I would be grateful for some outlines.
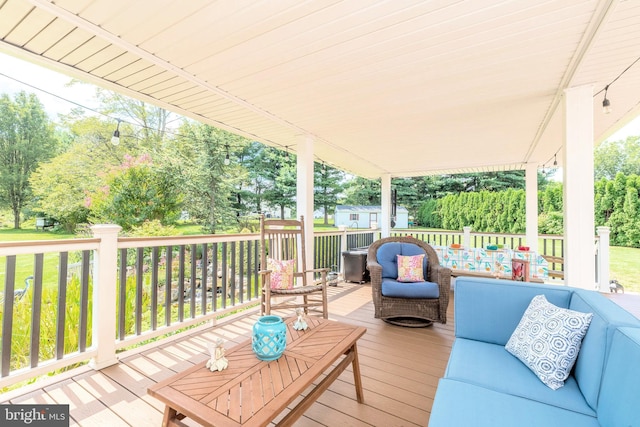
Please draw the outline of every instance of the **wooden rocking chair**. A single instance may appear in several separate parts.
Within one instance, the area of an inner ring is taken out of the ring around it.
[[[309,307],[322,307],[323,318],[328,319],[327,294],[327,278],[328,268],[316,269],[306,269],[304,219],[297,220],[275,220],[265,219],[263,214],[260,218],[261,248],[261,269],[260,273],[262,286],[261,305],[261,314],[270,314],[272,309],[288,309],[303,308],[306,314]],[[291,269],[285,273],[269,266],[280,266],[284,263],[293,264],[292,279],[289,283],[284,283]],[[315,280],[311,284],[310,276],[319,274],[319,280]],[[286,300],[272,304],[271,297]]]

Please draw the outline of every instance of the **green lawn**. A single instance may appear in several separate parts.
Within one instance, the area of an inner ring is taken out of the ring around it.
[[[612,245],[610,253],[610,278],[618,280],[624,287],[626,291],[640,293],[640,249],[636,248],[618,247]]]

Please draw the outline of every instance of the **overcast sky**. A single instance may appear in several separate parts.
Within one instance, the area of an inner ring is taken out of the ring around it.
[[[91,108],[95,107],[94,95],[95,91],[95,86],[88,84],[75,84],[71,86],[67,86],[72,79],[70,77],[2,53],[0,53],[0,93],[14,94],[23,90],[28,93],[35,93],[44,106],[47,113],[52,121],[56,121],[59,114],[67,114],[75,105],[36,89],[41,89]]]
[[[56,121],[59,114],[67,114],[75,105],[35,89],[40,88],[88,107],[95,108],[95,103],[94,99],[95,87],[89,84],[76,84],[70,87],[66,85],[72,80],[67,76],[16,58],[0,52],[0,93],[8,93],[12,94],[22,90],[35,93],[43,104],[51,120]],[[628,125],[610,137],[609,140],[620,140],[632,136],[640,135],[640,117],[638,117]],[[30,87],[11,79],[16,79],[34,86]]]

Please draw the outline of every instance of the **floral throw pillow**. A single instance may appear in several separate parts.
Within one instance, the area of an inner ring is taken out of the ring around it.
[[[422,255],[408,256],[397,255],[398,275],[397,281],[402,282],[424,282],[423,266],[423,262],[425,255],[421,254]]]
[[[271,270],[270,279],[270,289],[292,289],[294,284],[294,274],[295,260],[279,260],[271,258],[267,258],[267,269]]]
[[[544,295],[538,295],[533,298],[519,323],[506,345],[505,349],[523,362],[545,385],[555,390],[563,386],[577,358],[583,338],[587,333],[593,314],[580,312],[558,307],[548,302]]]

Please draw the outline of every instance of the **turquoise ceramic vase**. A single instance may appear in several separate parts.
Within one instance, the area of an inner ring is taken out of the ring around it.
[[[252,348],[257,357],[261,360],[268,361],[275,360],[281,357],[286,347],[286,325],[281,317],[274,315],[267,315],[259,318],[253,327],[252,344]]]

